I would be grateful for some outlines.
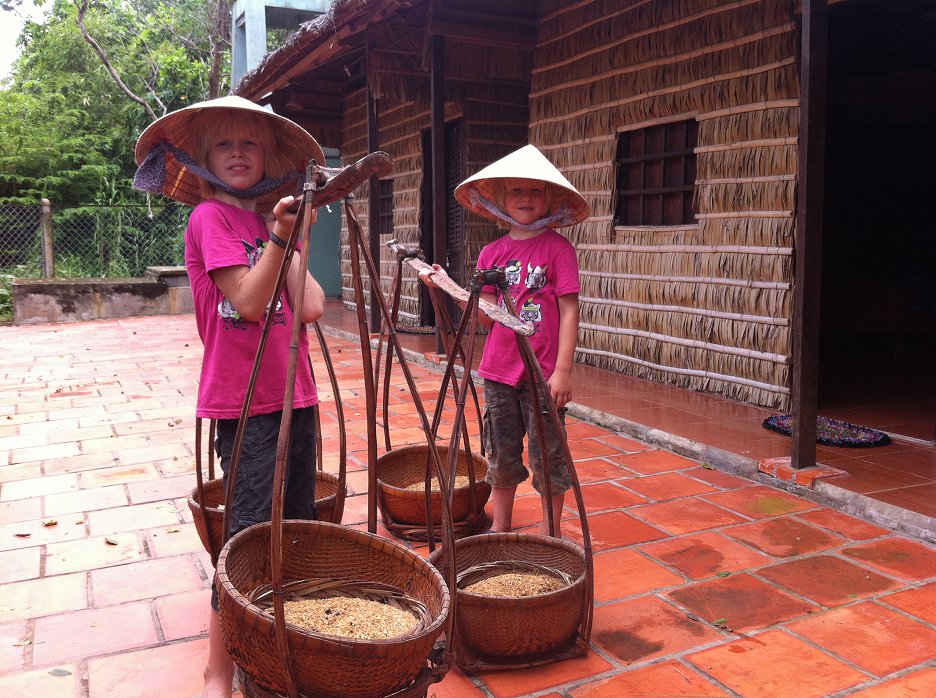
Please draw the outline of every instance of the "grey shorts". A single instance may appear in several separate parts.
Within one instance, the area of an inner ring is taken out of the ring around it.
[[[533,472],[533,487],[542,494],[542,483],[543,459],[533,406],[532,389],[529,383],[524,383],[517,387],[485,379],[484,384],[485,405],[483,418],[484,428],[484,444],[489,463],[486,481],[494,487],[513,487],[525,481],[530,475],[523,462],[524,437],[528,435],[530,468]],[[566,455],[564,447],[565,431],[550,422],[549,415],[544,413],[545,440],[551,491],[553,495],[562,494],[571,488]],[[566,409],[562,408],[558,411],[563,425]]]
[[[256,415],[248,419],[243,440],[230,511],[228,515],[228,538],[254,524],[272,519],[272,501],[276,459],[276,451],[282,411],[263,415]],[[315,408],[293,409],[291,420],[290,454],[287,466],[283,519],[315,519],[316,449]],[[237,428],[239,419],[218,420],[216,446],[226,488]],[[213,584],[211,604],[214,610],[218,610],[218,588]]]

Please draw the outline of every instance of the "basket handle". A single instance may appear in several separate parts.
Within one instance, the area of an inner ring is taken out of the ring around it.
[[[541,444],[545,433],[545,427],[542,407],[544,406],[552,424],[561,434],[561,443],[578,510],[582,532],[586,567],[586,589],[581,637],[585,644],[589,642],[593,618],[594,580],[593,555],[584,500],[569,446],[566,432],[550,392],[547,380],[526,336],[516,332],[515,337],[527,373],[533,380],[533,388],[531,392],[536,413],[536,423]],[[548,468],[548,448],[543,450],[544,492],[550,533],[555,531],[551,504],[551,485]],[[516,317],[518,313],[509,292],[501,294],[510,313]]]
[[[342,399],[333,360],[320,324],[316,321],[312,323],[327,370],[333,395],[338,426],[339,448],[338,491],[336,495],[335,511],[340,513],[343,509],[345,498],[347,462],[347,436]],[[316,445],[319,469],[322,469],[323,459],[320,422],[316,418],[316,423],[318,430],[318,436]],[[339,514],[335,522],[339,523],[341,518]]]
[[[377,454],[376,429],[376,394],[369,336],[364,309],[363,287],[360,274],[352,274],[359,328],[360,341],[364,366],[368,437],[368,526],[371,533],[376,532]],[[380,288],[380,277],[375,264],[365,244],[359,222],[346,199],[345,210],[349,233],[351,269],[359,270],[363,260],[369,279],[372,305],[371,312],[380,312],[382,317],[387,318],[390,314],[385,298],[376,290]],[[444,484],[445,476],[437,446],[416,385],[402,349],[394,324],[387,323],[388,342],[395,351],[424,432],[439,482]],[[449,555],[450,571],[448,578],[451,602],[445,635],[445,656],[448,663],[452,655],[452,639],[456,606],[454,555]],[[454,552],[454,537],[450,503],[446,497],[441,497],[443,512],[441,517],[443,545]]]
[[[221,546],[215,539],[214,531],[208,520],[206,494],[204,486],[204,479],[202,473],[202,446],[203,422],[201,417],[196,417],[195,428],[195,456],[196,488],[198,499],[201,509],[202,524],[208,543],[208,551],[212,564],[216,566]],[[214,452],[213,448],[216,420],[212,419],[209,422],[209,464],[208,477],[209,481],[214,479]]]
[[[451,502],[454,495],[454,482],[457,475],[459,432],[465,448],[468,478],[468,508],[471,515],[479,515],[482,508],[475,489],[475,477],[471,447],[467,424],[464,418],[465,402],[468,391],[472,394],[481,437],[481,451],[483,455],[483,423],[476,389],[471,376],[471,370],[477,327],[478,302],[480,298],[480,288],[472,289],[453,340],[452,335],[452,322],[444,304],[439,301],[438,290],[430,285],[428,291],[438,319],[442,320],[447,347],[447,357],[436,405],[432,427],[434,439],[442,417],[445,399],[450,381],[456,402],[456,414],[450,439],[447,467],[450,479],[444,496]],[[463,365],[462,381],[460,387],[454,379],[455,365],[459,357]],[[426,497],[426,521],[432,521],[431,497]],[[430,464],[427,457],[426,472],[426,492],[430,487]],[[465,334],[471,337],[467,352],[462,348]],[[429,535],[429,553],[434,551],[434,535]]]

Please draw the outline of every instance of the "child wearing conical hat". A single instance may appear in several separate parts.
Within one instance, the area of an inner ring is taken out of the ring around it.
[[[572,395],[572,369],[579,322],[578,294],[580,290],[576,252],[571,243],[554,229],[582,222],[589,216],[589,204],[540,151],[529,144],[495,162],[459,184],[454,197],[468,209],[499,224],[507,233],[481,250],[476,264],[479,269],[505,267],[511,297],[522,320],[533,323],[535,330],[529,341],[547,381],[549,391],[562,419]],[[571,487],[562,436],[549,428],[542,444],[538,436],[530,381],[522,361],[513,331],[481,315],[481,322],[490,327],[478,372],[484,380],[484,440],[490,466],[485,480],[492,486],[493,532],[511,531],[513,506],[517,486],[530,476],[523,462],[524,436],[527,440],[534,488],[542,494],[544,477],[550,477],[555,534],[558,538],[565,492]],[[480,298],[504,306],[498,287],[484,286]],[[428,285],[436,285],[431,276],[445,273],[438,264],[419,275]],[[541,532],[548,536],[548,511],[544,507]],[[543,474],[543,450],[548,454],[549,473]]]
[[[192,290],[197,328],[204,348],[195,415],[217,420],[217,450],[226,481],[239,420],[267,312],[274,314],[245,432],[230,509],[228,535],[271,518],[276,449],[285,395],[293,324],[300,322],[300,355],[309,355],[305,323],[317,321],[324,309],[324,291],[294,255],[287,273],[285,289],[275,303],[270,303],[296,214],[287,210],[309,159],[324,165],[323,152],[313,137],[295,123],[242,98],[232,96],[202,102],[168,114],[147,127],[137,143],[135,187],[195,206],[185,232],[185,259]],[[284,518],[315,519],[315,410],[318,399],[309,361],[298,361],[296,368]],[[204,698],[231,697],[234,665],[225,648],[218,616],[218,590],[213,584],[208,658],[204,674]],[[292,312],[301,277],[305,275],[301,318]]]

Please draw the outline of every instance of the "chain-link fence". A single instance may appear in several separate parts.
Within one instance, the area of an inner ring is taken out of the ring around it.
[[[11,283],[14,278],[38,278],[52,276],[59,278],[84,277],[117,278],[141,277],[148,266],[175,266],[184,264],[184,232],[190,208],[170,203],[162,205],[85,206],[61,209],[40,205],[0,204],[0,320],[8,319],[12,311]]]
[[[157,206],[87,206],[59,209],[51,208],[51,217],[44,220],[41,205],[0,204],[0,275],[12,277],[43,277],[49,262],[43,255],[51,252],[55,277],[91,277],[118,278],[143,276],[148,266],[170,266],[183,264],[184,248],[184,231],[189,211],[188,207],[171,204]],[[52,232],[46,237],[52,242],[43,247],[43,226]]]

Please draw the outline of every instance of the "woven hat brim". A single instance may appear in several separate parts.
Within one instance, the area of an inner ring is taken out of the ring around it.
[[[294,122],[243,98],[235,96],[228,96],[194,104],[165,115],[148,126],[137,141],[135,155],[137,165],[141,164],[156,143],[165,140],[191,155],[194,142],[194,134],[188,126],[194,115],[205,110],[240,110],[255,113],[272,120],[277,150],[295,171],[303,172],[310,159],[325,166],[325,156],[318,142],[304,129]],[[203,200],[200,178],[167,152],[165,159],[166,175],[162,194],[179,202],[194,206]],[[285,196],[296,194],[296,182],[286,182],[281,187],[257,198],[257,208],[260,212],[271,210],[278,200]]]
[[[457,201],[469,210],[487,219],[497,221],[497,217],[479,204],[471,200],[470,192],[473,188],[484,198],[490,201],[495,201],[494,194],[497,188],[495,180],[509,178],[520,178],[540,180],[552,185],[553,197],[552,209],[556,210],[563,205],[570,211],[572,220],[564,225],[574,225],[587,219],[590,214],[590,207],[585,199],[551,162],[534,145],[527,145],[503,157],[466,179],[456,187],[454,194]]]

